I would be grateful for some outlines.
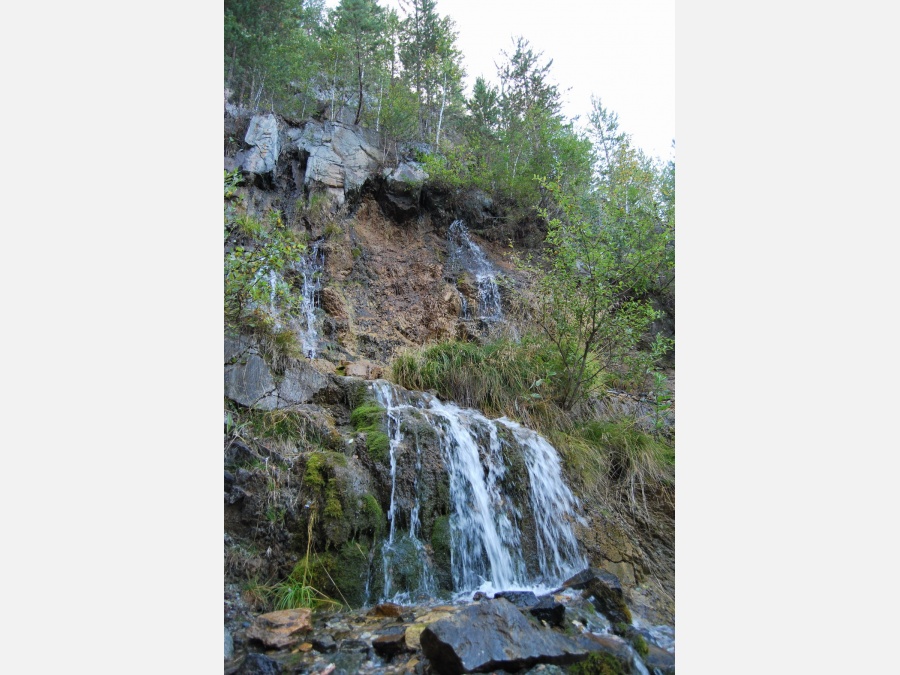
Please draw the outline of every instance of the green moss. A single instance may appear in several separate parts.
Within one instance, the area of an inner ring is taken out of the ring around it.
[[[357,541],[349,541],[342,546],[337,556],[337,564],[333,573],[333,580],[336,587],[337,595],[352,607],[361,607],[366,601],[366,581],[368,576],[369,558],[369,548]]]
[[[613,655],[606,652],[594,652],[589,655],[587,659],[570,667],[568,672],[573,675],[626,675],[619,661]]]
[[[342,506],[337,493],[337,487],[334,481],[329,481],[326,490],[326,500],[324,514],[327,518],[338,519],[342,519],[344,514]]]
[[[648,644],[642,635],[636,634],[632,640],[632,644],[636,652],[642,657],[647,657],[649,652],[649,648]]]
[[[363,402],[351,411],[351,423],[357,431],[364,432],[372,431],[381,429],[385,409],[375,401],[369,400]]]
[[[326,463],[326,456],[322,453],[315,452],[310,454],[307,458],[306,468],[304,476],[306,483],[317,488],[321,488],[325,486],[325,479],[322,470]]]
[[[442,567],[450,568],[451,556],[450,516],[442,516],[435,519],[432,532],[431,542],[435,564]]]
[[[362,510],[365,526],[371,530],[374,535],[379,537],[383,535],[386,526],[384,513],[376,498],[370,494],[365,494],[362,499]]]
[[[434,565],[434,577],[438,587],[444,591],[451,591],[453,587],[451,547],[450,516],[441,516],[435,519],[430,540]]]
[[[384,432],[378,431],[371,431],[366,434],[366,447],[372,459],[378,462],[384,461],[388,457],[390,445],[390,441],[388,437]]]

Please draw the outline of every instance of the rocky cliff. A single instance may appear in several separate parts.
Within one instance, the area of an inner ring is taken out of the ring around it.
[[[388,590],[427,588],[448,602],[453,596],[455,575],[450,547],[452,502],[443,432],[417,413],[393,414],[380,403],[370,382],[389,376],[391,363],[408,349],[451,339],[475,341],[496,335],[517,335],[518,306],[511,291],[528,289],[529,277],[515,266],[515,255],[535,239],[507,228],[505,238],[491,227],[500,214],[487,194],[443,190],[431,184],[413,148],[388,150],[377,133],[342,123],[250,114],[225,106],[225,170],[239,170],[243,180],[235,192],[236,212],[260,220],[275,212],[282,226],[300,234],[322,257],[321,266],[303,260],[279,273],[288,293],[309,294],[303,311],[292,317],[278,314],[275,274],[271,272],[271,306],[257,309],[275,314],[276,324],[303,337],[304,353],[280,354],[260,332],[226,325],[224,357],[225,429],[225,522],[226,640],[243,655],[254,648],[246,629],[257,612],[273,608],[296,583],[351,607],[369,606],[383,599]],[[574,487],[580,500],[569,520],[587,563],[615,575],[639,622],[648,627],[674,625],[674,514],[623,517]],[[503,480],[524,532],[533,532],[522,451],[502,439],[497,443],[507,462]],[[611,418],[625,409],[640,417],[647,405],[621,392],[601,402]],[[525,546],[524,571],[536,571],[539,552]],[[226,235],[226,254],[248,243]],[[332,630],[322,644],[323,654],[336,637],[352,631]],[[527,657],[516,666],[553,663]]]

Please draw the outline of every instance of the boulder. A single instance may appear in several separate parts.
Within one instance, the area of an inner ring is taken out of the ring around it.
[[[566,609],[564,605],[558,602],[551,596],[544,596],[538,598],[536,604],[528,607],[528,611],[534,616],[540,620],[545,621],[548,625],[561,627],[564,625]]]
[[[323,145],[313,149],[308,160],[304,179],[304,183],[308,186],[331,188],[344,188],[344,168],[341,158],[328,146]]]
[[[329,385],[329,378],[317,370],[307,362],[301,361],[285,371],[284,376],[278,384],[277,390],[279,407],[288,406],[311,402],[316,394]]]
[[[283,672],[281,665],[276,661],[262,654],[256,653],[248,654],[240,668],[237,672],[238,675],[278,675]]]
[[[379,144],[378,134],[360,128],[334,124],[332,132],[331,143],[335,153],[342,158],[345,173],[344,184],[346,190],[355,190],[362,186],[368,177],[375,172],[384,159],[383,155],[378,148]]]
[[[383,375],[383,368],[368,361],[363,360],[354,362],[343,362],[342,364],[345,370],[345,375],[351,377],[356,377],[369,380],[380,379]]]
[[[337,644],[330,634],[323,634],[316,636],[310,638],[310,642],[315,650],[321,653],[331,653],[337,650]]]
[[[397,654],[408,650],[405,635],[405,629],[401,629],[390,633],[378,636],[372,641],[372,645],[376,653],[383,657],[391,657]]]
[[[302,639],[301,633],[311,630],[311,610],[306,608],[300,608],[267,613],[257,617],[246,633],[248,639],[258,640],[269,647],[278,649],[294,644]]]
[[[401,605],[389,602],[385,602],[378,605],[369,610],[368,615],[374,617],[386,617],[397,618],[402,616],[404,609]]]
[[[397,189],[409,192],[417,192],[429,176],[419,164],[414,162],[404,162],[394,169],[386,169],[384,173],[388,185],[393,189]]]
[[[594,568],[587,568],[565,581],[559,590],[570,588],[574,590],[583,590],[582,596],[592,598],[594,606],[614,623],[622,623],[631,624],[632,620],[631,612],[626,603],[623,588],[618,578],[612,573]]]
[[[421,633],[420,641],[424,653],[438,673],[447,674],[482,672],[497,669],[513,671],[540,663],[569,664],[582,660],[591,651],[588,647],[549,629],[536,627],[510,601],[501,598],[484,601],[464,608],[451,617],[432,623]]]
[[[333,202],[340,204],[345,201],[346,192],[359,189],[378,168],[385,158],[379,149],[380,141],[377,133],[339,123],[308,123],[301,132],[292,129],[287,135],[298,149],[309,154],[303,183],[313,192],[325,193]]]
[[[224,373],[224,390],[225,396],[244,406],[251,406],[265,410],[272,410],[278,406],[278,397],[276,391],[276,384],[266,363],[257,353],[245,353],[240,359],[233,363],[225,366]]]
[[[245,172],[260,174],[271,172],[275,167],[280,150],[278,121],[274,114],[254,116],[251,120],[244,141],[253,147],[243,161],[242,168]]]
[[[493,598],[503,598],[510,602],[518,608],[523,609],[527,609],[537,604],[538,600],[535,594],[530,591],[503,591],[495,594]]]

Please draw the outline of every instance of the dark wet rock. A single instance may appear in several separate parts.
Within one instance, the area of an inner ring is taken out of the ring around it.
[[[237,673],[239,675],[278,675],[283,672],[281,665],[276,661],[260,653],[249,653]]]
[[[472,597],[473,602],[479,602],[486,599],[488,597],[486,593],[480,591],[475,593],[474,592],[473,599]]]
[[[226,466],[232,467],[236,467],[249,464],[259,457],[248,446],[241,442],[233,439],[228,444],[225,450],[224,462]]]
[[[613,574],[607,571],[594,568],[589,568],[580,572],[563,583],[559,590],[566,589],[583,590],[583,597],[591,597],[596,608],[603,613],[614,623],[623,623],[630,624],[632,620],[631,612],[626,603],[623,588],[618,578]]]
[[[378,617],[401,617],[404,610],[403,606],[395,603],[387,602],[375,606],[368,612],[369,616]]]
[[[530,613],[540,620],[545,621],[548,625],[561,627],[564,625],[566,609],[564,605],[558,602],[551,596],[543,596],[538,599],[536,604],[528,608]]]
[[[407,650],[405,635],[405,630],[390,634],[381,635],[377,637],[372,641],[372,645],[376,653],[384,657],[390,657]]]
[[[330,653],[335,652],[337,648],[337,644],[331,635],[325,634],[320,635],[309,637],[309,642],[313,645],[313,649],[321,653]]]
[[[674,675],[675,671],[675,656],[672,654],[649,642],[647,656],[643,659],[646,666],[654,675]]]
[[[537,604],[538,600],[535,594],[530,591],[503,591],[495,594],[493,598],[504,598],[520,609],[527,609]]]
[[[493,669],[515,670],[541,663],[562,665],[576,662],[586,657],[589,652],[588,646],[548,629],[537,628],[509,601],[499,598],[468,606],[451,617],[433,623],[421,633],[421,643],[424,654],[441,675],[474,672],[483,672]]]
[[[600,571],[594,568],[587,568],[566,580],[554,593],[566,589],[581,590],[585,588],[596,578],[599,572]]]
[[[611,624],[607,618],[598,612],[594,606],[589,600],[583,598],[579,598],[568,603],[565,607],[565,623],[578,623],[579,627],[594,633],[605,633],[610,630]]]
[[[360,673],[362,664],[367,660],[367,654],[363,652],[341,652],[334,655],[329,658],[330,663],[335,667],[333,671],[329,671],[327,667],[323,670],[317,672],[324,673],[330,672],[332,675],[357,675]]]
[[[363,652],[368,652],[371,646],[365,640],[355,639],[347,639],[340,642],[338,650],[341,652],[348,652],[352,653]]]

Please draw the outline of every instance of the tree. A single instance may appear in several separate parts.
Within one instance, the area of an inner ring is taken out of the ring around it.
[[[428,138],[434,129],[436,143],[440,142],[440,130],[449,108],[462,107],[462,79],[463,75],[462,56],[455,43],[457,35],[454,21],[449,17],[441,17],[436,10],[436,0],[408,0],[402,4],[406,13],[399,53],[409,83],[416,93],[419,103],[419,132],[422,139]]]
[[[233,90],[239,103],[258,109],[265,103],[274,108],[302,112],[313,99],[311,85],[320,70],[320,42],[323,12],[323,0],[225,0],[224,16],[225,84]]]
[[[334,13],[334,28],[337,35],[347,41],[348,49],[356,76],[357,102],[354,124],[359,124],[363,110],[365,89],[368,84],[377,79],[372,77],[382,64],[384,42],[381,36],[385,26],[385,13],[375,0],[342,0]],[[367,69],[370,75],[367,79]]]
[[[635,293],[646,275],[652,275],[653,263],[645,241],[641,247],[629,240],[609,241],[595,224],[581,218],[575,200],[557,183],[543,181],[543,187],[552,193],[563,214],[560,218],[549,218],[547,238],[549,268],[539,278],[537,299],[533,304],[535,321],[552,345],[557,358],[555,380],[556,399],[562,408],[570,409],[602,385],[602,375],[633,359],[640,341],[656,314],[649,300]],[[660,241],[653,252],[658,254],[665,241]]]

